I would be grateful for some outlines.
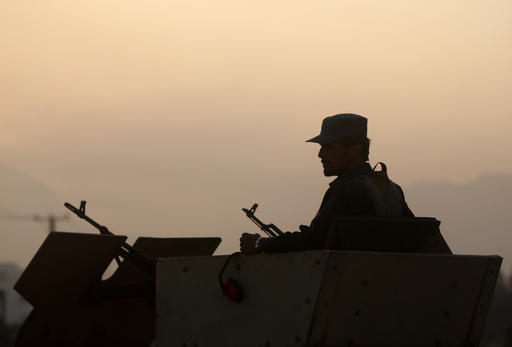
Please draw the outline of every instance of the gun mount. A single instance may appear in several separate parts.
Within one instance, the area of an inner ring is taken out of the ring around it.
[[[62,232],[51,232],[41,246],[15,285],[14,289],[34,307],[19,331],[16,343],[16,347],[95,346],[107,346],[132,347],[149,346],[155,338],[156,313],[155,306],[155,289],[156,259],[170,257],[212,255],[220,242],[220,238],[160,238],[140,237],[131,247],[126,241],[127,237],[123,235],[113,235],[108,228],[97,223],[85,214],[85,200],[78,209],[67,202],[66,207],[101,231],[100,235]],[[102,276],[109,265],[115,258],[118,263],[118,267],[110,278],[102,281]]]

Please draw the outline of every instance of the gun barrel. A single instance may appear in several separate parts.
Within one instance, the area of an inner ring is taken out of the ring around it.
[[[270,237],[274,237],[282,234],[281,230],[278,228],[273,224],[266,224],[264,223],[255,216],[254,213],[259,204],[255,203],[251,208],[251,209],[242,208],[242,211],[245,212],[247,217],[252,221],[263,231]]]
[[[268,225],[270,226],[269,227],[278,235],[282,235],[283,233],[279,228],[272,223]]]
[[[123,242],[120,251],[120,256],[124,259],[130,261],[136,265],[142,270],[151,276],[155,275],[155,260],[149,257],[135,249],[130,245],[126,242]],[[85,209],[79,209],[66,201],[63,205],[74,213],[80,218],[84,219],[99,230],[101,234],[114,235],[108,228],[98,223],[89,217],[85,213]],[[85,206],[85,202],[83,202],[82,206]]]
[[[66,207],[74,213],[80,218],[84,219],[99,230],[101,234],[106,234],[113,235],[113,233],[109,231],[109,230],[106,226],[101,225],[89,217],[85,214],[85,211],[79,209],[69,203],[65,202],[64,205]]]

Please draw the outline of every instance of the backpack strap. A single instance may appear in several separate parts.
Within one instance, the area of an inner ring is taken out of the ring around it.
[[[383,172],[387,177],[387,167],[385,163],[381,162],[377,162],[377,165],[376,163],[372,170],[374,172],[376,172],[376,169],[379,164],[381,167],[381,171],[379,172]]]

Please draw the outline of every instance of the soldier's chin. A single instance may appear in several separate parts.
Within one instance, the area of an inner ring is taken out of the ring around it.
[[[331,176],[335,176],[336,174],[336,172],[330,168],[326,167],[324,167],[323,171],[325,176],[327,177]]]

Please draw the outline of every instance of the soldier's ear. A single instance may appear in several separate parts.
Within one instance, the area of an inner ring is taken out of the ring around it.
[[[347,147],[347,151],[349,154],[351,158],[356,159],[362,158],[362,145],[358,142],[356,142]]]

